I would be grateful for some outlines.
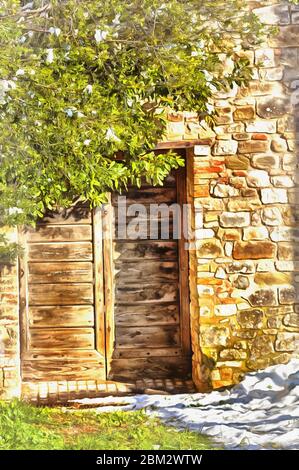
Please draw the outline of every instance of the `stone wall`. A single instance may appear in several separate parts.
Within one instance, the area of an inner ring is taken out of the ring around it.
[[[254,51],[247,51],[246,55],[255,69],[253,79],[246,88],[235,87],[229,94],[219,93],[215,96],[214,104],[218,114],[214,134],[201,126],[191,114],[171,115],[170,130],[177,140],[189,138],[211,138],[196,145],[193,152],[189,152],[189,200],[193,205],[193,222],[196,233],[196,251],[190,254],[192,277],[196,271],[197,288],[191,285],[192,335],[194,354],[194,377],[200,389],[228,386],[239,381],[245,372],[288,361],[292,355],[299,355],[299,251],[297,245],[299,238],[298,220],[299,216],[299,201],[297,160],[295,149],[296,141],[294,100],[299,83],[298,55],[299,51],[299,7],[268,2],[252,2],[256,13],[268,24],[280,25],[280,33]],[[179,135],[184,126],[185,132]]]
[[[18,289],[17,264],[2,264],[0,267],[0,399],[3,398],[7,399],[19,396],[21,383],[20,374],[19,329]],[[6,230],[7,238],[12,241],[16,241],[16,231]]]

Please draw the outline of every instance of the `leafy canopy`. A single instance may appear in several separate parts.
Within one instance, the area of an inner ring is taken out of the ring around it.
[[[159,186],[171,169],[183,165],[182,159],[173,152],[154,154],[152,150],[165,133],[167,109],[197,111],[201,119],[211,122],[214,115],[209,101],[214,91],[240,84],[251,76],[249,64],[236,53],[236,44],[239,49],[250,47],[262,35],[262,28],[256,16],[248,11],[245,0],[172,0],[165,2],[158,0],[95,0],[35,1],[23,6],[18,0],[0,1],[0,136],[1,159],[0,174],[0,216],[3,224],[32,223],[47,210],[60,206],[69,206],[79,199],[90,201],[92,206],[100,205],[105,199],[105,192],[112,190],[120,190],[130,183],[138,185],[143,177]],[[229,71],[225,66],[228,57],[233,65]]]

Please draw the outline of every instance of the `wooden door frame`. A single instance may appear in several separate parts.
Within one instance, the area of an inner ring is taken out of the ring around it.
[[[99,310],[104,308],[104,325],[106,352],[106,372],[108,377],[115,344],[115,316],[114,305],[115,297],[114,292],[115,286],[113,252],[113,207],[111,203],[111,194],[109,194],[107,203],[101,208],[95,210],[102,213],[102,220],[95,231],[102,229],[102,251],[103,262],[102,266],[103,278],[103,286],[104,306],[101,304],[95,308]],[[180,218],[181,232],[181,236],[178,242],[179,285],[180,326],[181,342],[181,346],[183,355],[192,356],[191,343],[190,295],[189,284],[189,253],[186,247],[187,241],[183,228],[184,216],[183,205],[187,203],[187,153],[184,147],[185,166],[176,171],[176,179],[177,201],[181,209]],[[95,268],[95,273],[99,272],[99,268]]]
[[[187,211],[182,210],[185,203],[187,205],[187,188],[186,153],[185,155],[185,166],[176,171],[176,177],[177,201],[181,210],[180,214],[181,218],[180,229],[180,237],[178,241],[178,252],[179,274],[180,322],[181,342],[183,355],[192,355],[191,346],[190,302],[189,279],[189,255],[187,247],[188,242],[185,231],[184,223],[189,222],[185,220]]]

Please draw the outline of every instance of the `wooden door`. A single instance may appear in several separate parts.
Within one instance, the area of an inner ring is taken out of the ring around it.
[[[174,222],[171,218],[169,238],[162,239],[160,230],[164,215],[157,214],[159,232],[154,236],[143,233],[145,237],[132,240],[127,234],[121,239],[115,236],[118,229],[127,227],[133,217],[128,217],[124,227],[116,212],[114,216],[110,209],[118,204],[117,194],[112,194],[112,203],[92,213],[88,208],[79,207],[46,216],[35,228],[23,232],[20,239],[26,251],[20,261],[21,360],[23,382],[57,382],[61,381],[114,380],[133,382],[139,379],[189,378],[191,370],[189,320],[188,273],[188,258],[183,239],[173,239]],[[167,178],[165,186],[155,188],[145,184],[141,189],[131,189],[125,194],[128,204],[134,203],[143,204],[147,210],[145,222],[155,221],[149,213],[150,203],[163,204],[167,207],[175,203],[182,205],[185,201],[185,171],[181,170]]]
[[[22,232],[22,239],[25,252],[20,262],[21,347],[22,375],[23,381],[64,381],[98,379],[106,380],[104,324],[104,312],[102,290],[102,248],[101,231],[93,232],[92,214],[86,207],[78,207],[56,214],[51,214],[43,219],[36,228]],[[101,222],[101,218],[97,212],[93,216],[98,228]]]
[[[174,222],[170,217],[169,238],[161,239],[161,223],[163,223],[163,214],[157,214],[159,231],[147,232],[154,217],[149,204],[158,203],[168,207],[177,203],[181,208],[186,199],[185,186],[185,170],[179,170],[168,177],[164,187],[152,187],[145,184],[140,189],[130,188],[126,194],[126,206],[123,206],[118,194],[113,194],[112,199],[114,210],[114,237],[112,250],[114,269],[114,345],[108,356],[108,374],[109,379],[125,380],[171,378],[188,378],[191,370],[189,320],[188,267],[188,257],[183,238],[179,240],[173,238]],[[142,204],[146,209],[146,215],[138,212],[139,219],[145,216],[147,223],[141,223],[137,228],[138,236],[142,237],[133,240],[127,229],[132,226],[132,214],[124,220],[123,216],[130,204]]]

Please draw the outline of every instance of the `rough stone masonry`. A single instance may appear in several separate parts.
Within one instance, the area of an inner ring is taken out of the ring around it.
[[[167,141],[187,141],[202,140],[188,155],[188,197],[193,209],[192,219],[196,237],[195,248],[190,254],[191,322],[193,357],[193,379],[200,390],[229,386],[240,381],[245,372],[288,361],[299,351],[299,229],[298,225],[299,213],[298,165],[296,155],[296,108],[292,104],[299,88],[299,7],[285,2],[277,3],[272,0],[247,2],[266,24],[277,25],[281,31],[255,50],[242,51],[254,67],[254,77],[246,88],[235,87],[228,93],[216,93],[214,103],[217,113],[216,125],[211,130],[193,113],[169,113]],[[4,266],[0,272],[0,396],[8,398],[20,395],[20,368],[17,266]]]
[[[197,236],[196,249],[190,256],[191,322],[193,354],[193,377],[200,390],[229,386],[239,381],[246,371],[264,368],[272,364],[288,362],[292,355],[299,355],[299,249],[297,245],[299,238],[298,218],[299,212],[298,168],[296,152],[296,91],[299,87],[299,7],[285,2],[270,1],[247,2],[264,23],[278,26],[280,32],[254,50],[242,51],[254,67],[254,75],[247,88],[235,88],[228,93],[216,93],[214,103],[218,116],[212,132],[191,113],[170,114],[168,127],[171,140],[204,139],[188,156],[188,169],[189,201],[193,206],[193,227]],[[299,125],[299,105],[297,122]]]

